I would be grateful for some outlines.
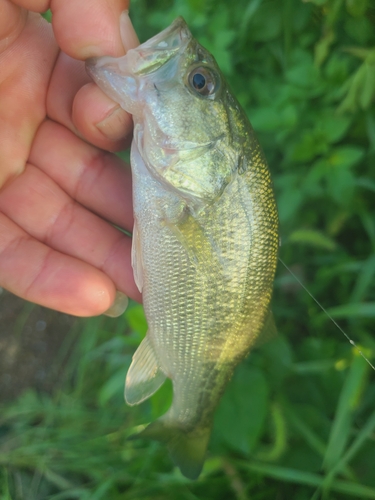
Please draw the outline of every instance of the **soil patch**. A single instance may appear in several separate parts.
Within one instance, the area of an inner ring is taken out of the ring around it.
[[[74,325],[77,318],[48,309],[25,301],[0,288],[0,403],[14,399],[26,389],[32,387],[39,391],[50,392],[58,381],[62,366],[61,362],[57,362],[58,355],[67,333]]]

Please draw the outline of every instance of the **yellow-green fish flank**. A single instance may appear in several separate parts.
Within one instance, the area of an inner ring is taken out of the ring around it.
[[[125,398],[130,405],[138,404],[153,394],[169,376],[173,383],[173,403],[167,413],[140,434],[166,442],[176,463],[187,477],[196,478],[201,471],[211,430],[214,411],[236,365],[246,356],[261,334],[268,317],[278,250],[278,219],[270,175],[265,159],[248,119],[231,92],[213,57],[193,38],[183,19],[179,17],[169,28],[119,59],[106,57],[88,61],[88,70],[100,87],[133,116],[135,126],[131,157],[135,221],[132,256],[135,281],[142,292],[149,331],[134,356],[126,379]]]

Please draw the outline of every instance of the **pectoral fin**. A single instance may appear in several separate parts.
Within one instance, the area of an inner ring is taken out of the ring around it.
[[[191,215],[190,215],[177,224],[167,224],[168,226],[187,254],[191,263],[197,270],[202,269],[206,269],[207,262],[210,262],[211,267],[218,267],[218,269],[222,270],[223,266],[220,256],[219,248],[211,237],[207,235],[204,229],[198,221]]]
[[[125,388],[125,399],[128,405],[135,405],[144,401],[156,392],[166,379],[166,375],[162,371],[158,362],[152,345],[147,334],[135,353],[126,377]]]
[[[136,284],[140,292],[142,292],[143,284],[143,269],[142,260],[141,247],[139,233],[136,220],[134,224],[132,236],[132,250],[131,255],[134,278]]]

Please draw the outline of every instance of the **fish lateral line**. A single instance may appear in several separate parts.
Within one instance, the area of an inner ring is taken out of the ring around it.
[[[279,256],[278,259],[280,262],[287,270],[297,282],[304,290],[314,301],[318,306],[326,315],[339,330],[346,338],[349,342],[356,350],[360,355],[368,364],[375,372],[375,367],[363,352],[357,345],[334,319],[328,312],[324,307],[315,297],[302,282],[290,268]]]

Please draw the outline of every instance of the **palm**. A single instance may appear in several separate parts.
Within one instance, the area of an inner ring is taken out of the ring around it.
[[[16,7],[9,3],[8,23],[3,26],[0,20],[0,40],[7,37],[7,43],[0,46],[0,285],[27,299],[71,314],[84,315],[99,314],[108,308],[114,300],[116,289],[136,299],[140,298],[133,281],[130,263],[130,239],[114,228],[109,221],[131,231],[132,223],[130,172],[117,157],[100,149],[118,150],[126,146],[121,138],[131,131],[131,118],[121,110],[116,110],[100,129],[96,125],[116,106],[103,96],[87,77],[82,63],[59,51],[50,25],[37,14],[30,14],[21,33],[18,27],[21,14]],[[57,0],[55,33],[64,50],[78,57],[86,57],[84,44],[73,46],[72,38],[64,35],[64,24],[60,21],[70,6],[60,7]],[[113,35],[112,48],[103,47],[121,55],[122,44]]]

